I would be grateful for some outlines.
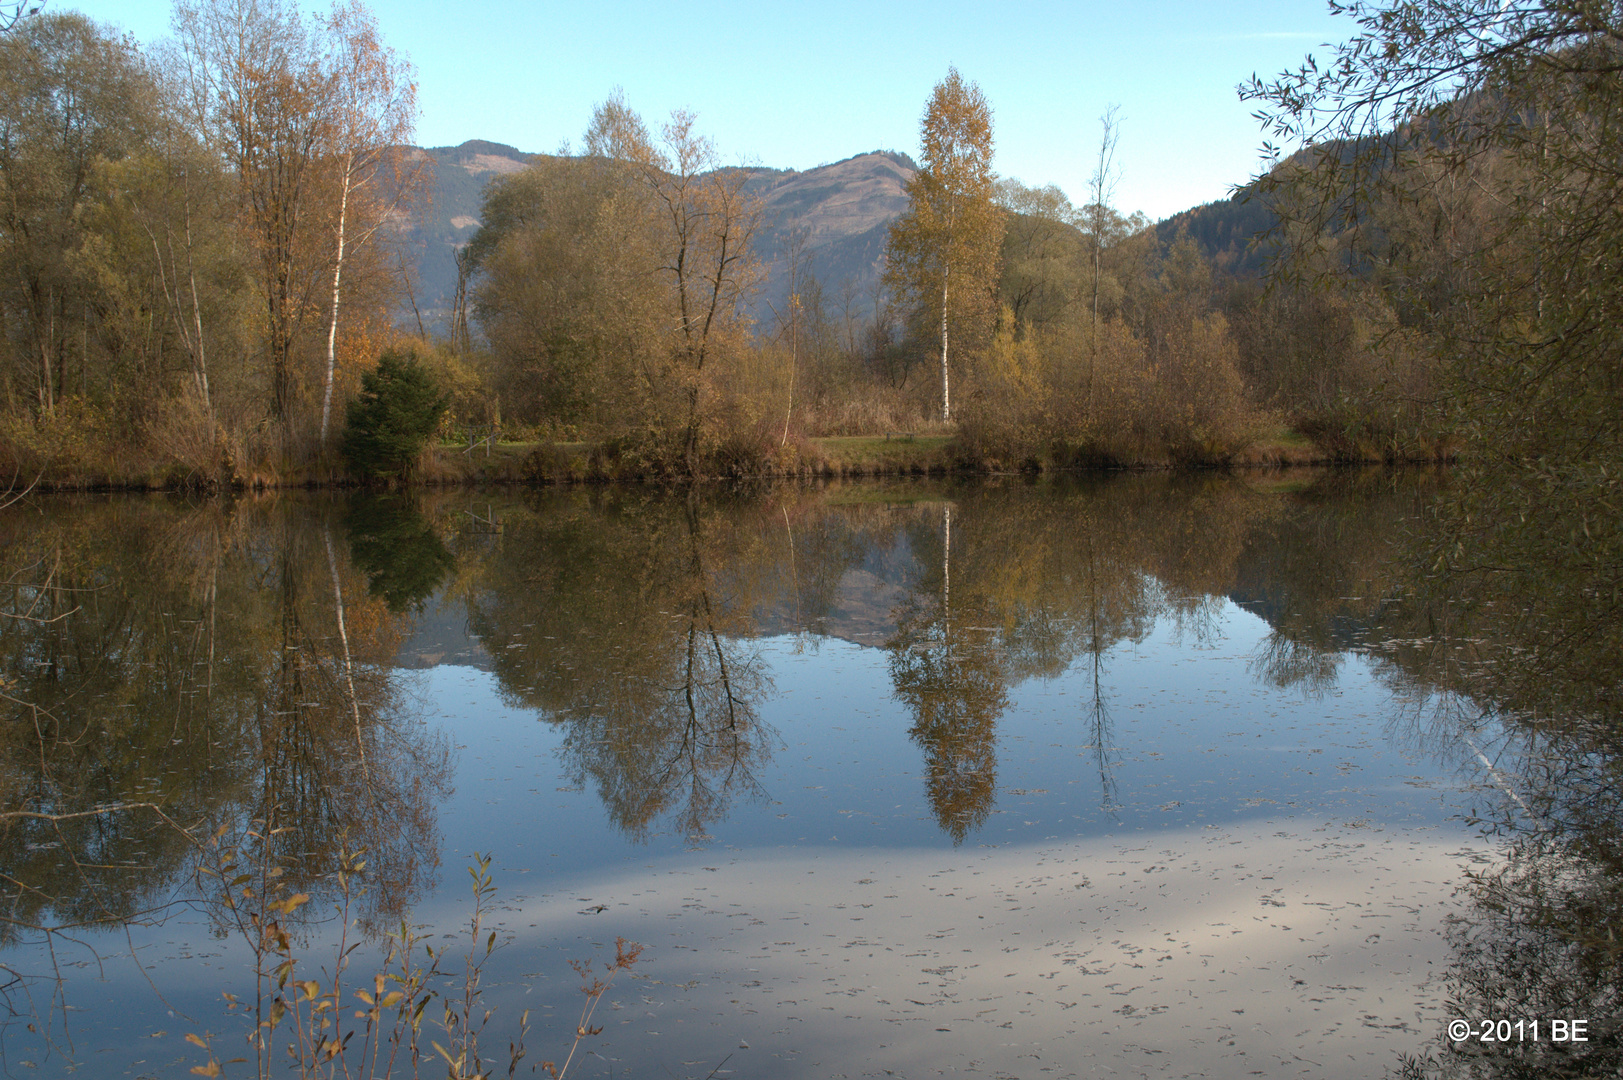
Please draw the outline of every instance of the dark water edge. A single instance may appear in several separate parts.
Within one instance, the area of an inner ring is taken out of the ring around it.
[[[5,1059],[96,1075],[170,1075],[200,1062],[187,1031],[240,1039],[217,994],[244,986],[245,952],[196,876],[216,829],[313,897],[297,937],[320,963],[344,845],[368,848],[367,892],[353,910],[364,938],[410,915],[442,936],[468,918],[467,860],[493,851],[500,907],[488,992],[505,1021],[535,1003],[554,1050],[574,996],[565,958],[601,955],[623,933],[653,947],[616,994],[592,1074],[706,1074],[729,1051],[734,1073],[1035,1072],[1039,1056],[1065,1076],[1155,1058],[1160,1074],[1382,1075],[1429,1051],[1438,1069],[1481,1075],[1550,1063],[1606,1074],[1617,955],[1605,931],[1616,902],[1613,671],[1572,647],[1546,583],[1439,578],[1424,567],[1445,475],[1405,470],[1262,485],[1226,474],[782,485],[761,490],[627,486],[538,491],[294,494],[193,503],[171,497],[35,499],[0,520],[0,545],[11,586],[0,642],[7,707],[2,809],[57,817],[3,819],[9,967],[30,977],[10,987]],[[1464,1057],[1438,1036],[1444,1019],[1513,1008],[1600,1019],[1602,1036],[1583,1046],[1501,1047]],[[53,999],[45,939],[67,960],[63,1004]],[[1314,1053],[1353,1048],[1344,1067]]]

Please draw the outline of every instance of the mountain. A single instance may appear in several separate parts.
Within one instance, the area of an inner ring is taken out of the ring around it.
[[[1280,220],[1269,203],[1279,196],[1266,192],[1267,183],[1259,179],[1237,189],[1230,198],[1187,209],[1157,223],[1157,239],[1164,244],[1171,243],[1184,228],[1218,270],[1240,277],[1260,278],[1278,251],[1278,238],[1268,237]],[[1355,139],[1331,141],[1298,150],[1273,167],[1287,176],[1294,170],[1311,170],[1333,158],[1344,171],[1341,178],[1368,197],[1379,195],[1385,172],[1393,167],[1396,149],[1391,136],[1367,136]],[[1416,130],[1420,141],[1439,145],[1444,133],[1429,127]],[[1323,223],[1332,235],[1347,229],[1346,223],[1332,220]],[[1311,187],[1305,193],[1309,205],[1316,199]]]
[[[870,312],[882,267],[888,227],[909,205],[905,188],[918,168],[906,154],[877,150],[804,171],[750,168],[746,188],[762,200],[763,216],[754,247],[765,274],[753,311],[761,327],[774,324],[773,310],[782,311],[788,290],[787,249],[795,232],[804,232],[808,270],[821,283],[824,303],[835,311],[848,302],[854,314]],[[537,157],[500,143],[472,140],[455,147],[413,148],[431,174],[430,195],[405,233],[409,275],[419,315],[429,332],[446,333],[456,285],[455,251],[477,232],[484,188],[494,178],[521,170]],[[1260,276],[1266,255],[1251,240],[1274,225],[1274,216],[1263,200],[1242,191],[1232,198],[1185,210],[1155,225],[1159,240],[1166,244],[1185,228],[1219,269],[1242,276]],[[401,321],[410,326],[414,317],[409,307],[401,312]]]
[[[429,172],[428,196],[421,204],[402,237],[408,258],[412,297],[428,330],[446,331],[456,288],[455,252],[477,232],[484,188],[492,178],[522,170],[533,157],[507,145],[472,139],[455,147],[413,148],[415,157]],[[401,318],[409,324],[413,316],[408,306]]]
[[[871,307],[871,294],[882,271],[889,224],[907,209],[909,200],[904,187],[918,170],[914,161],[903,153],[874,151],[805,171],[755,170],[748,187],[763,200],[763,221],[754,247],[766,270],[756,317],[763,323],[771,319],[771,305],[781,311],[788,291],[787,247],[796,230],[804,230],[809,272],[822,284],[825,301],[838,305],[844,284],[849,280],[853,302]]]
[[[889,223],[908,207],[905,185],[917,168],[905,154],[876,151],[805,171],[750,168],[747,188],[762,199],[764,214],[755,246],[767,275],[757,303],[757,316],[764,324],[772,318],[767,302],[780,308],[787,291],[783,247],[794,230],[805,229],[810,271],[823,283],[827,302],[837,304],[842,283],[850,279],[853,302],[867,307],[880,272]],[[427,329],[445,332],[456,289],[455,251],[477,232],[484,188],[494,178],[521,170],[535,157],[503,144],[473,140],[455,147],[413,148],[417,159],[430,172],[429,195],[403,236],[415,305]],[[409,326],[414,317],[408,306],[400,315]]]
[[[1272,246],[1255,243],[1257,237],[1268,232],[1277,222],[1277,217],[1262,198],[1243,190],[1229,199],[1216,201],[1182,211],[1158,223],[1155,227],[1158,240],[1165,245],[1171,243],[1182,229],[1186,231],[1217,269],[1241,277],[1261,277]]]

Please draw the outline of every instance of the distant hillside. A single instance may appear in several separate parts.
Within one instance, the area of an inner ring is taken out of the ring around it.
[[[765,324],[772,317],[767,302],[781,310],[788,291],[786,248],[792,232],[805,229],[810,272],[820,281],[826,302],[837,304],[843,284],[849,280],[856,301],[865,310],[872,304],[871,294],[882,270],[889,224],[908,208],[905,186],[918,168],[905,153],[874,151],[805,171],[759,170],[749,184],[764,202],[763,226],[756,240],[756,252],[768,271],[758,303],[758,319]]]
[[[430,331],[445,330],[455,293],[456,282],[455,249],[468,242],[477,231],[484,187],[493,177],[522,170],[532,157],[507,145],[472,139],[457,146],[416,150],[431,172],[428,194],[404,237],[414,296],[425,325]],[[409,308],[400,314],[408,324],[412,317]]]
[[[825,304],[837,309],[847,286],[855,310],[867,314],[882,267],[888,227],[909,205],[905,187],[918,168],[907,154],[873,151],[805,171],[751,168],[748,187],[763,200],[764,216],[754,249],[766,272],[754,313],[763,328],[773,323],[772,307],[781,311],[788,291],[785,250],[794,231],[805,230],[809,269],[822,285]],[[536,157],[502,144],[473,139],[458,146],[416,150],[432,172],[429,198],[404,238],[415,300],[428,331],[445,333],[456,287],[455,251],[477,232],[484,188],[493,178],[521,170]],[[1274,224],[1274,217],[1261,200],[1243,196],[1190,208],[1157,224],[1158,238],[1169,243],[1183,226],[1220,268],[1245,277],[1262,273],[1265,253],[1251,242]],[[410,307],[401,311],[402,322],[411,325]]]
[[[1157,236],[1162,243],[1169,243],[1184,227],[1219,269],[1241,277],[1261,277],[1277,247],[1266,237],[1279,222],[1265,195],[1258,191],[1255,181],[1238,190],[1230,199],[1213,202],[1182,211],[1156,224]],[[1313,166],[1316,162],[1332,157],[1357,173],[1359,186],[1373,192],[1378,189],[1380,175],[1392,165],[1391,140],[1367,137],[1354,140],[1336,140],[1297,151],[1273,167],[1279,171]],[[1332,226],[1334,232],[1346,226]]]
[[[1157,237],[1163,244],[1170,243],[1181,229],[1185,229],[1219,270],[1242,277],[1261,277],[1271,246],[1257,244],[1257,238],[1268,232],[1277,222],[1276,216],[1261,198],[1242,191],[1230,199],[1205,204],[1180,212],[1156,224]]]
[[[788,287],[782,279],[784,242],[795,228],[807,229],[811,271],[824,285],[826,298],[835,303],[841,283],[850,278],[858,301],[870,294],[880,272],[888,224],[908,206],[904,186],[917,168],[904,154],[876,151],[803,172],[754,168],[748,186],[763,199],[765,212],[755,248],[768,273],[760,297],[780,307]],[[455,293],[456,275],[454,252],[477,232],[484,188],[492,178],[522,169],[535,157],[503,144],[474,140],[456,146],[416,150],[432,172],[428,198],[404,238],[415,300],[427,329],[444,333]],[[758,302],[758,316],[764,323],[772,318],[766,304]],[[413,318],[409,306],[400,315],[408,325]]]

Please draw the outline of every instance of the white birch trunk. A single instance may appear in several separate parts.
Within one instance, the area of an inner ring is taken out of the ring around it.
[[[195,376],[204,406],[211,419],[213,414],[208,381],[200,305],[196,278],[190,212],[189,189],[185,201],[186,248],[188,259],[188,272],[191,291],[196,343],[196,369]]]
[[[323,537],[334,591],[336,620],[343,651],[344,670],[364,784],[370,785],[369,765],[366,758],[363,728],[353,677],[353,664],[347,634],[343,596],[333,547],[329,530],[323,526]]]
[[[354,156],[350,154],[346,159],[342,188],[332,291],[331,315],[329,330],[320,441],[325,446],[329,429],[335,368],[336,335],[340,304],[340,285],[345,243],[345,229],[348,195],[350,191]]]
[[[943,271],[942,314],[941,327],[941,357],[943,388],[943,423],[950,423],[950,396],[948,354],[948,279],[951,269],[944,264]]]

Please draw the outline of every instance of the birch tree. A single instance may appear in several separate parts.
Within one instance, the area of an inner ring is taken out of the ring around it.
[[[320,233],[312,220],[320,163],[332,119],[328,72],[301,18],[274,0],[178,0],[175,13],[180,73],[191,121],[238,181],[237,209],[254,252],[264,315],[264,342],[271,383],[271,416],[286,434],[295,392],[294,350],[306,323],[324,261]]]
[[[337,174],[338,197],[320,438],[325,446],[330,425],[343,269],[347,255],[370,242],[413,191],[416,175],[405,171],[403,153],[413,134],[416,109],[416,89],[412,65],[382,42],[374,16],[357,0],[335,5],[325,24],[328,48],[326,85],[332,97],[330,140],[332,162]]]
[[[932,93],[921,123],[921,167],[907,186],[911,206],[890,228],[886,277],[894,290],[917,304],[939,305],[943,422],[951,422],[950,336],[956,327],[961,339],[989,329],[996,312],[995,300],[1004,218],[996,203],[996,177],[992,169],[993,144],[991,108],[977,85],[963,80],[954,67]]]

